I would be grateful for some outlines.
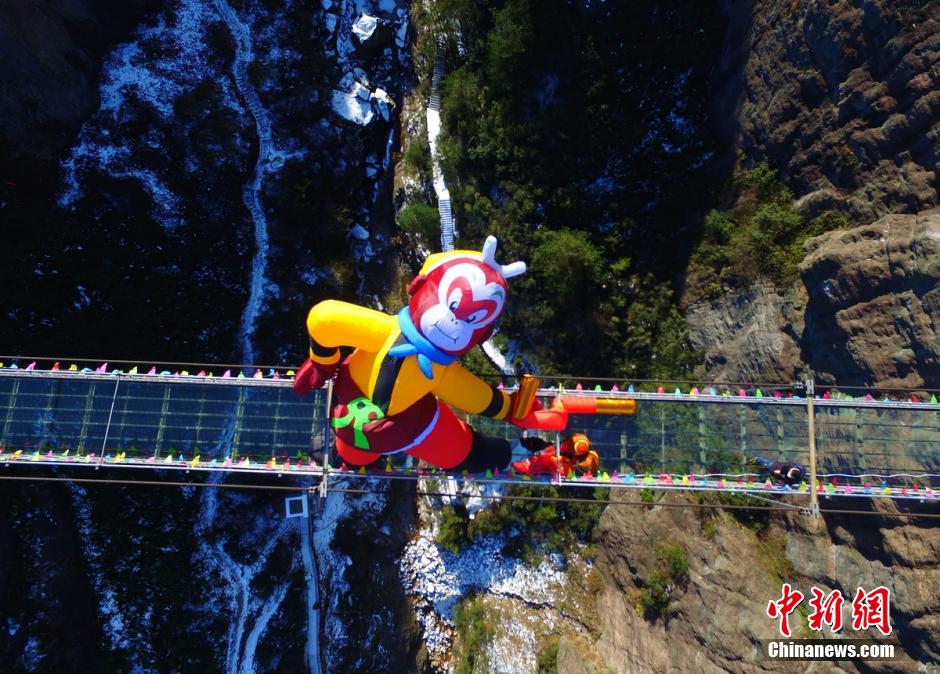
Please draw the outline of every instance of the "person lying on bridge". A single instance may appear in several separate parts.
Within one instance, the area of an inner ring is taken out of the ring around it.
[[[589,439],[582,433],[574,433],[563,439],[557,454],[553,443],[536,436],[521,438],[520,443],[534,455],[513,463],[513,469],[518,473],[531,476],[548,473],[566,475],[573,472],[594,474],[598,471],[600,462],[598,454],[592,449]]]
[[[806,479],[807,471],[803,465],[793,462],[772,461],[762,457],[756,456],[750,460],[751,462],[760,466],[764,471],[768,473],[771,480],[778,484],[785,484],[791,487],[797,486]]]

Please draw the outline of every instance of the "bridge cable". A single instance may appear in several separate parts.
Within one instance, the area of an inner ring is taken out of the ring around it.
[[[499,500],[537,501],[563,503],[580,503],[606,506],[613,505],[684,508],[704,508],[728,510],[747,510],[791,512],[794,508],[806,514],[808,508],[782,502],[777,506],[768,506],[710,503],[680,503],[612,500],[602,501],[584,498],[543,496],[510,495],[459,495],[448,492],[414,491],[414,496],[432,496],[472,498]],[[184,481],[122,480],[95,478],[79,478],[24,476],[0,476],[0,480],[104,484],[151,486],[219,488],[235,489],[303,492],[315,492],[318,486],[303,487],[299,486],[262,485],[188,482]],[[869,515],[885,517],[902,517],[940,519],[940,513],[924,513],[902,512],[893,513],[846,509],[820,509],[821,513],[855,515]],[[364,494],[387,493],[374,489],[355,489],[335,487],[329,491],[352,494]],[[748,497],[760,498],[750,494],[743,494]],[[535,486],[553,486],[547,484]]]

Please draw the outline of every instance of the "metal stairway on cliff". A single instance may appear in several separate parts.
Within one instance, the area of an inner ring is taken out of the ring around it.
[[[433,128],[436,123],[439,127],[441,106],[440,89],[444,74],[443,61],[440,55],[442,50],[442,44],[439,39],[432,80],[432,84],[428,110],[429,126],[428,124],[429,142],[432,152],[433,171],[435,191],[437,195],[441,234],[441,251],[453,251],[456,236],[455,227],[449,192],[446,187],[441,169],[436,157],[436,148],[437,128]]]

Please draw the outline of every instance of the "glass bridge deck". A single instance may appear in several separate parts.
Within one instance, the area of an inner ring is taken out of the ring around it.
[[[329,452],[326,389],[296,397],[289,379],[267,379],[86,373],[0,369],[0,465],[104,466],[308,475],[329,478],[339,475],[405,479],[445,472],[416,465],[402,454],[384,457],[366,469],[350,469]],[[806,496],[812,488],[824,495],[906,498],[940,502],[940,404],[813,399],[818,484],[783,488],[757,474],[749,459],[754,456],[809,465],[809,403],[806,399],[718,395],[670,395],[647,393],[575,392],[566,390],[564,395],[626,396],[637,400],[637,413],[631,416],[571,415],[568,431],[586,432],[599,454],[602,466],[597,475],[552,475],[533,478],[532,483],[664,489],[727,490],[776,495]],[[506,423],[473,416],[469,421],[480,432],[515,440],[522,431]],[[455,478],[497,482],[530,481],[510,471]],[[543,389],[538,393],[546,403],[557,391]],[[515,444],[516,459],[524,456],[521,446]]]

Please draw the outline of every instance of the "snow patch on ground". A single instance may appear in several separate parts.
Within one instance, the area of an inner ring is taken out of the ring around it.
[[[126,147],[115,147],[82,131],[79,141],[68,158],[62,164],[65,174],[66,188],[60,196],[59,205],[66,206],[73,204],[81,195],[81,188],[77,177],[80,172],[91,168],[97,168],[117,178],[130,178],[139,181],[152,198],[154,210],[152,215],[165,227],[172,230],[182,224],[180,214],[180,200],[161,180],[154,171],[129,165],[131,150]]]
[[[419,621],[422,625],[428,649],[433,655],[444,656],[451,650],[454,637],[454,611],[457,603],[472,591],[518,599],[528,604],[552,605],[560,595],[566,581],[565,560],[559,555],[548,556],[536,567],[528,566],[521,560],[501,554],[507,540],[501,536],[487,536],[477,540],[458,555],[442,550],[434,541],[430,531],[424,529],[405,547],[399,569],[405,593],[414,597]]]
[[[432,600],[436,610],[443,616],[450,619],[457,601],[469,592],[474,590],[518,598],[528,603],[550,604],[565,583],[566,573],[563,559],[559,556],[546,557],[537,567],[528,566],[520,559],[505,556],[502,552],[507,540],[501,536],[488,536],[478,539],[458,555],[442,550],[432,539],[428,531],[423,531],[406,546],[402,559],[403,581],[407,590]]]
[[[280,607],[287,594],[290,584],[285,582],[278,585],[263,604],[254,625],[248,635],[245,645],[241,674],[255,674],[255,656],[260,638],[263,634],[270,620]]]
[[[126,97],[130,94],[151,105],[166,119],[173,115],[172,103],[181,92],[181,87],[175,79],[166,78],[166,74],[153,67],[137,43],[124,43],[115,49],[105,66],[107,77],[100,87],[101,111],[109,111],[116,120]],[[166,26],[162,19],[155,31],[166,32]],[[150,33],[156,32],[151,28]]]
[[[125,628],[128,623],[123,614],[124,608],[119,604],[117,592],[109,581],[109,575],[113,570],[104,568],[101,560],[103,549],[96,539],[93,524],[94,518],[86,490],[78,484],[69,482],[68,485],[77,515],[76,520],[81,538],[84,555],[89,568],[93,587],[98,598],[98,609],[102,619],[102,627],[112,651],[124,651],[128,655],[133,671],[143,673],[153,671],[142,667],[137,659],[137,649],[147,651],[151,650],[143,635],[136,634],[133,645]]]
[[[485,651],[488,663],[497,663],[497,667],[500,674],[530,674],[537,671],[536,653],[538,652],[538,643],[534,626],[530,621],[503,616],[503,620],[496,626],[493,638],[486,643]],[[553,614],[548,611],[542,611],[539,619],[551,619]]]
[[[432,509],[443,505],[452,505],[456,503],[462,503],[467,511],[469,518],[473,519],[478,513],[496,502],[503,492],[503,486],[499,484],[485,483],[480,483],[469,480],[462,480],[458,483],[456,477],[450,476],[436,484],[436,490],[440,495],[438,504],[437,500],[429,504]],[[432,519],[430,531],[432,536],[436,536],[438,532]]]
[[[356,519],[374,517],[386,507],[386,495],[378,491],[388,485],[380,485],[378,480],[371,480],[366,489],[374,490],[364,494],[348,494],[333,490],[329,491],[326,497],[318,502],[319,510],[314,521],[313,541],[320,578],[327,579],[330,585],[328,593],[321,593],[321,600],[324,604],[325,618],[321,641],[325,647],[327,659],[327,670],[329,670],[329,655],[331,650],[339,651],[348,645],[350,638],[343,620],[343,614],[348,610],[342,602],[349,593],[350,589],[345,579],[345,571],[353,562],[347,555],[338,555],[331,547],[339,522],[347,518]],[[350,488],[353,484],[338,480],[330,485],[339,488]],[[369,636],[366,640],[370,644],[376,641]],[[356,482],[355,487],[363,488],[362,482]]]
[[[117,46],[104,61],[99,91],[101,103],[98,113],[82,127],[77,143],[62,164],[65,186],[58,199],[60,206],[70,206],[81,197],[83,174],[91,170],[98,170],[116,177],[137,179],[153,199],[153,217],[169,230],[182,224],[180,201],[157,172],[140,167],[133,148],[123,145],[118,133],[112,138],[111,128],[133,120],[135,106],[151,107],[167,120],[174,116],[174,103],[179,96],[191,90],[207,78],[212,78],[223,91],[225,100],[235,109],[239,109],[229,83],[217,75],[210,66],[206,35],[206,27],[219,18],[209,5],[199,0],[180,0],[173,8],[173,21],[169,24],[162,15],[156,24],[138,29],[132,41]]]
[[[26,672],[32,672],[41,671],[40,667],[45,656],[41,649],[39,640],[35,637],[31,636],[27,640],[20,661],[23,665]]]
[[[210,486],[203,491],[200,515],[195,527],[201,546],[198,555],[207,567],[225,581],[218,588],[230,613],[230,621],[226,644],[225,671],[229,674],[249,674],[255,671],[255,657],[257,645],[271,618],[282,603],[286,595],[286,585],[279,585],[264,599],[252,590],[252,582],[265,567],[271,554],[282,538],[296,527],[296,520],[281,519],[274,531],[262,531],[260,527],[270,528],[272,523],[264,518],[258,518],[255,523],[259,529],[242,535],[245,540],[265,542],[256,552],[253,561],[244,562],[235,558],[226,548],[227,543],[233,548],[237,542],[230,541],[222,527],[216,525],[215,519],[218,513],[218,490]],[[211,474],[209,483],[220,483],[224,476],[220,474]],[[239,496],[226,493],[227,505],[232,506]],[[292,568],[299,563],[295,554],[291,563]]]
[[[499,349],[494,343],[492,339],[487,339],[482,345],[483,351],[499,370],[503,375],[514,375],[514,371],[508,359]]]
[[[438,201],[449,201],[450,197],[438,159],[437,148],[437,139],[440,133],[442,125],[440,111],[428,107],[426,112],[428,139],[431,152],[432,162],[433,185]]]

